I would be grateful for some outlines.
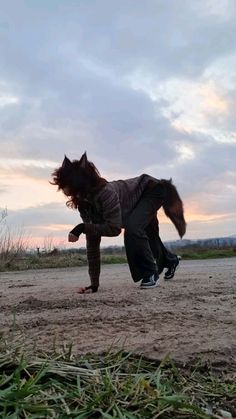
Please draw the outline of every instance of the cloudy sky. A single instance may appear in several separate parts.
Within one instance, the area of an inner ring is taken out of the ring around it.
[[[7,222],[11,228],[20,227],[26,230],[33,243],[41,246],[50,236],[57,243],[65,246],[68,230],[80,221],[78,213],[65,207],[65,197],[49,184],[51,173],[62,161],[66,153],[70,159],[77,159],[86,150],[90,160],[94,161],[103,176],[110,180],[137,176],[142,173],[148,173],[158,178],[172,178],[184,201],[188,228],[186,239],[235,235],[236,231],[236,38],[236,0],[56,0],[0,0],[0,208],[8,208]],[[162,240],[178,239],[176,231],[163,214],[160,214]],[[117,239],[104,239],[103,244],[122,244],[122,236]]]

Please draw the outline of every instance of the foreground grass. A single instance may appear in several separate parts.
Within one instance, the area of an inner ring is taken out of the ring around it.
[[[201,363],[187,368],[176,364],[168,358],[160,362],[155,362],[122,352],[97,355],[91,354],[81,357],[72,356],[71,347],[66,353],[36,356],[22,355],[18,346],[3,342],[0,348],[0,417],[13,419],[30,418],[107,418],[126,418],[130,419],[153,418],[208,418],[233,417],[236,413],[236,386],[232,374],[227,375]]]

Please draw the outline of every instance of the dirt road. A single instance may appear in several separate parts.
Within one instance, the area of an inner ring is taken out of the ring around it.
[[[159,287],[152,290],[141,290],[131,280],[127,265],[106,265],[102,267],[101,286],[98,293],[91,295],[77,295],[76,287],[88,284],[87,268],[59,269],[17,272],[18,273],[0,273],[0,328],[7,333],[13,322],[14,312],[16,316],[16,334],[23,334],[27,347],[35,344],[38,349],[52,350],[55,343],[59,346],[73,342],[74,352],[81,353],[105,350],[109,348],[131,350],[159,359],[168,354],[176,359],[185,361],[200,356],[234,363],[236,359],[236,258],[226,259],[195,261],[182,261],[174,280],[167,282],[161,278]]]

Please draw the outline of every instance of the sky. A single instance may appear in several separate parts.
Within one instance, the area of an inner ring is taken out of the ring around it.
[[[7,209],[8,214],[5,219],[10,229],[23,231],[32,245],[42,247],[51,240],[57,246],[66,247],[68,231],[81,221],[78,212],[68,209],[65,204],[66,198],[49,183],[52,171],[61,164],[65,154],[71,159],[77,159],[87,150],[88,159],[94,162],[103,176],[110,180],[130,178],[146,173],[159,178],[172,178],[184,202],[187,227],[186,239],[193,239],[236,235],[236,121],[235,117],[236,93],[236,0],[39,0],[0,0],[0,209]],[[161,210],[158,214],[162,240],[178,240],[177,232]],[[103,246],[123,243],[122,235],[117,238],[103,238]],[[83,237],[76,246],[84,246]]]

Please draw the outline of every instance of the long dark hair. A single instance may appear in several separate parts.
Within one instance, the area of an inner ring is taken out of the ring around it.
[[[91,162],[87,160],[87,156],[85,152],[79,160],[70,161],[66,155],[63,161],[62,166],[54,170],[52,174],[53,181],[49,183],[58,186],[58,190],[62,190],[65,194],[64,190],[66,189],[66,195],[71,198],[67,201],[67,205],[71,208],[78,209],[82,204],[82,203],[88,195],[93,193],[102,187],[107,183],[106,179],[102,178],[98,170],[95,165]]]

